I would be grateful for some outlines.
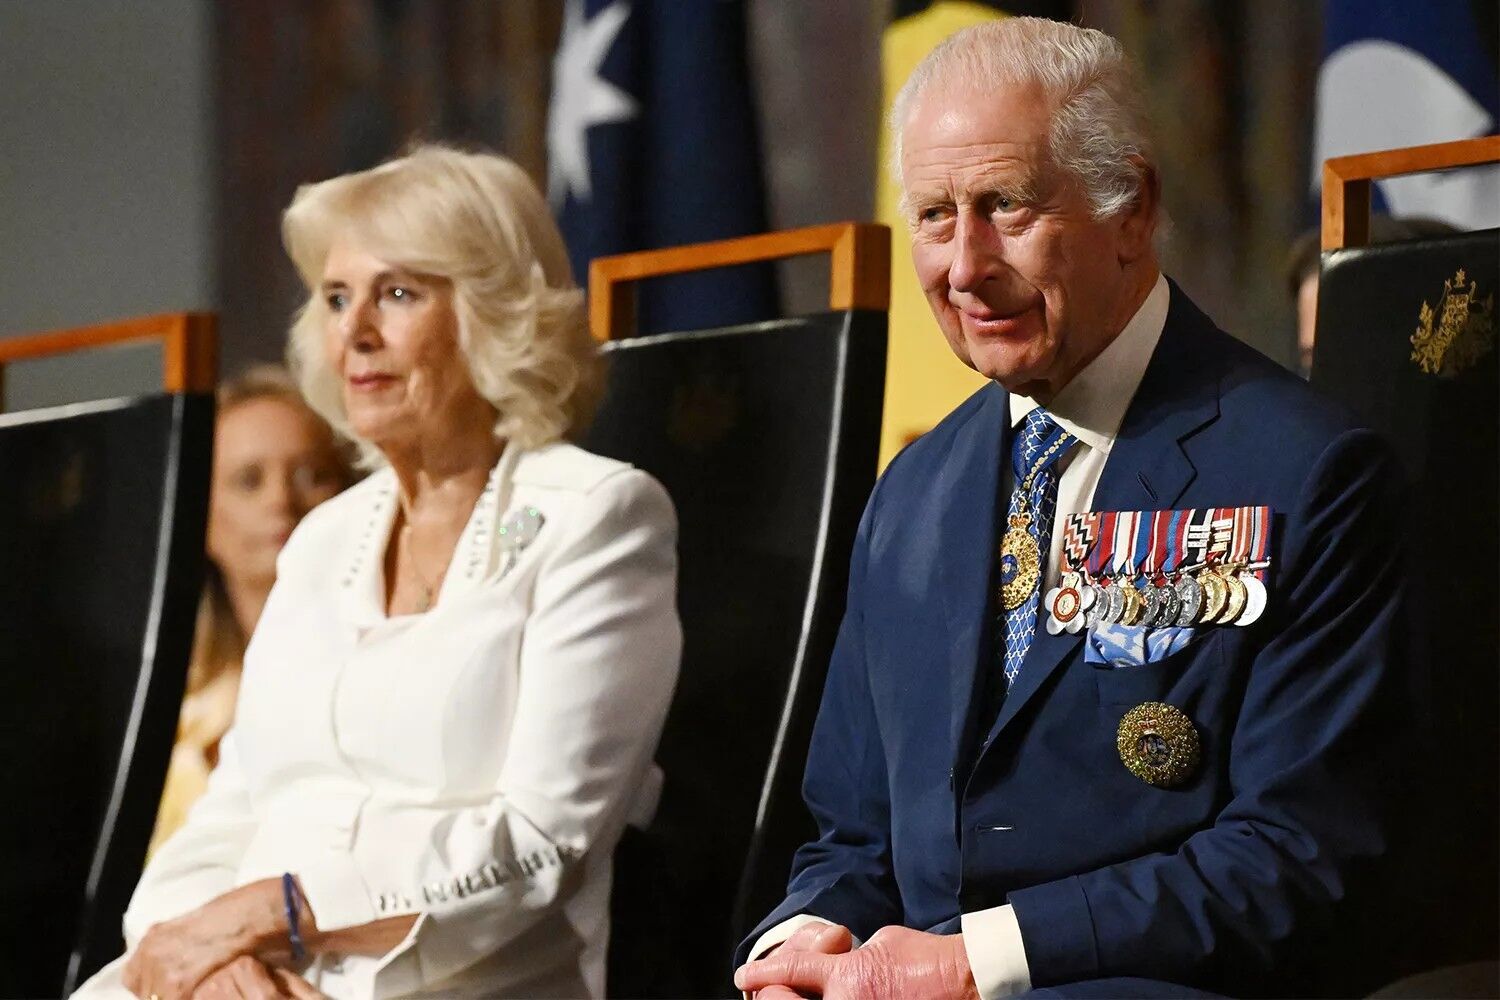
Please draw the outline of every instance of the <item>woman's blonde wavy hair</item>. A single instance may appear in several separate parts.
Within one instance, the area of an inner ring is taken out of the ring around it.
[[[318,289],[328,251],[336,238],[348,238],[366,252],[413,271],[451,281],[461,350],[474,386],[498,411],[494,435],[530,449],[578,431],[591,413],[600,382],[597,354],[586,327],[582,293],[573,281],[564,242],[539,191],[520,167],[501,156],[424,143],[375,168],[300,187],[282,218],[283,243],[310,294],[294,319],[289,335],[288,362],[310,405],[344,436],[356,441],[367,469],[384,461],[374,445],[353,435],[344,410],[341,383],[326,361],[323,344],[328,309]]]

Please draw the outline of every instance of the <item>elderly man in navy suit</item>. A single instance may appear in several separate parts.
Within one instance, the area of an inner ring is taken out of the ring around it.
[[[871,496],[852,557],[847,606],[813,738],[803,790],[821,834],[797,854],[786,899],[740,946],[736,985],[764,1000],[793,997],[995,998],[1047,987],[1050,995],[1300,994],[1325,987],[1350,898],[1388,859],[1410,655],[1405,646],[1399,476],[1386,445],[1304,384],[1218,329],[1158,268],[1159,180],[1128,66],[1113,38],[1064,23],[1015,17],[953,35],[918,68],[896,101],[891,123],[918,276],[951,349],[992,381],[893,461]]]

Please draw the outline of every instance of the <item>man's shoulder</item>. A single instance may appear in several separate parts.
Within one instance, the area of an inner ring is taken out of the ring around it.
[[[1149,393],[1189,400],[1211,393],[1215,418],[1206,430],[1208,438],[1233,441],[1232,448],[1242,456],[1260,455],[1267,462],[1289,468],[1301,466],[1316,458],[1333,440],[1367,425],[1357,415],[1245,342],[1224,331],[1174,285],[1172,307],[1158,350],[1169,356],[1154,358],[1147,377],[1157,374]]]
[[[1212,372],[1217,383],[1218,405],[1217,433],[1234,435],[1245,451],[1262,451],[1284,463],[1299,464],[1317,457],[1333,440],[1368,425],[1359,416],[1249,345],[1217,327],[1200,332],[1205,352],[1214,355],[1217,363],[1204,364],[1205,374]]]
[[[975,422],[995,419],[995,415],[1006,413],[1007,393],[997,383],[987,382],[928,431],[915,438],[895,456],[882,476],[882,482],[889,479],[899,482],[905,480],[925,481],[934,474],[947,458],[957,437],[974,426]]]

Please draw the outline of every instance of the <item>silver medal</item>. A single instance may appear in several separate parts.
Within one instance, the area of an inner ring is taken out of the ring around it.
[[[1179,627],[1191,626],[1197,623],[1203,604],[1203,594],[1201,586],[1191,575],[1185,574],[1174,584],[1181,602],[1181,607],[1175,623]]]
[[[1084,627],[1092,629],[1099,621],[1107,605],[1107,601],[1105,588],[1098,584],[1089,581],[1083,588],[1084,598]]]
[[[1159,620],[1163,609],[1163,599],[1159,588],[1148,583],[1142,590],[1144,605],[1138,624],[1147,627],[1156,627],[1160,624]]]
[[[1156,627],[1168,627],[1176,625],[1182,609],[1182,600],[1176,588],[1167,583],[1157,588],[1161,596],[1161,609],[1158,619],[1155,623]]]
[[[1119,583],[1112,583],[1105,588],[1104,608],[1099,617],[1099,622],[1108,625],[1118,624],[1125,608],[1125,597]]]
[[[1266,586],[1251,572],[1245,572],[1240,575],[1240,580],[1244,585],[1247,591],[1247,600],[1245,608],[1235,624],[1241,626],[1247,626],[1254,623],[1262,616],[1266,608],[1268,596]]]

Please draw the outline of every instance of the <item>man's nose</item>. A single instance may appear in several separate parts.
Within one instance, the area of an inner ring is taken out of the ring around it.
[[[949,287],[964,294],[975,292],[988,279],[993,276],[1000,263],[1000,250],[998,238],[987,220],[972,212],[961,212],[956,220],[954,236],[954,253],[949,272]]]

